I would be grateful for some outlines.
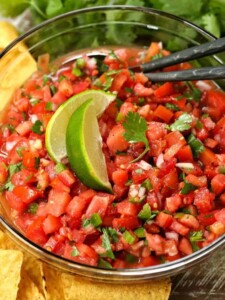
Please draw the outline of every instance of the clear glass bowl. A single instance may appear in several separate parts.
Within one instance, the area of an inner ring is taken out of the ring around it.
[[[28,46],[28,50],[35,59],[46,52],[50,54],[51,61],[54,61],[63,56],[70,57],[79,51],[91,51],[97,48],[104,48],[108,46],[148,46],[153,41],[162,41],[164,46],[172,51],[183,49],[195,45],[214,40],[213,36],[196,26],[184,20],[169,14],[155,10],[140,7],[120,6],[102,6],[69,12],[47,21],[33,28],[18,38],[12,43],[0,54],[1,62],[0,81],[0,88],[3,81],[7,81],[7,71],[12,71],[15,65],[15,61],[11,59],[11,55],[15,52],[17,56],[24,55],[24,51],[21,55],[17,44],[22,41]],[[204,260],[217,249],[223,245],[225,241],[225,237],[222,236],[208,246],[188,256],[176,261],[156,266],[137,269],[118,269],[108,270],[79,264],[57,256],[45,250],[31,242],[22,235],[14,225],[10,219],[7,206],[3,204],[4,200],[2,202],[0,222],[3,227],[10,236],[25,249],[44,261],[61,270],[71,272],[97,280],[119,283],[143,281],[152,278],[157,278],[170,276],[201,263]],[[201,59],[197,61],[198,66],[202,65],[213,66],[221,65],[225,59],[222,54]],[[225,87],[225,81],[221,80],[216,83],[221,87]]]

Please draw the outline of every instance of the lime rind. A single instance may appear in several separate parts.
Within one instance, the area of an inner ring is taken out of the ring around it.
[[[105,159],[102,150],[102,141],[96,116],[95,103],[93,100],[88,100],[75,110],[70,119],[67,127],[66,136],[66,146],[68,158],[72,169],[74,170],[76,174],[85,185],[96,190],[102,190],[108,192],[113,192],[108,177]]]
[[[69,120],[74,111],[82,104],[89,99],[93,99],[95,103],[95,109],[97,118],[103,113],[105,109],[111,102],[115,100],[116,96],[115,94],[109,93],[103,91],[97,90],[88,90],[78,94],[74,96],[69,99],[58,108],[50,120],[47,126],[46,131],[46,137],[45,141],[48,153],[53,160],[57,162],[61,162],[65,158],[67,157],[66,148],[66,131]]]

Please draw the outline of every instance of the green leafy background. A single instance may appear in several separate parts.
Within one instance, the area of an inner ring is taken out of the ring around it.
[[[171,13],[189,20],[202,27],[217,37],[225,36],[225,0],[47,0],[12,0],[8,1],[4,0],[0,0],[0,13],[7,17],[14,17],[23,12],[26,8],[30,8],[32,12],[32,17],[34,24],[37,24],[44,20],[69,11],[86,7],[106,5],[126,5],[143,6],[157,9]]]

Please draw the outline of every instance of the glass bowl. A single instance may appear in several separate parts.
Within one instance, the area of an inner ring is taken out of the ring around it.
[[[22,62],[28,51],[36,61],[41,54],[50,53],[50,63],[55,61],[60,62],[61,57],[71,59],[81,51],[91,52],[95,49],[103,49],[107,47],[136,46],[149,46],[152,41],[162,41],[166,49],[174,51],[214,40],[213,36],[191,23],[170,14],[148,8],[127,6],[101,6],[97,7],[72,11],[49,20],[31,29],[12,42],[0,55],[0,90],[10,85],[9,74],[14,74],[18,79],[19,86],[30,74],[32,68],[27,70],[26,78],[20,78],[16,64]],[[79,264],[53,254],[36,245],[23,236],[11,221],[7,206],[2,198],[0,223],[13,240],[28,251],[40,259],[61,270],[98,280],[114,283],[125,283],[143,281],[153,278],[170,276],[201,263],[205,259],[225,243],[225,237],[222,236],[208,246],[188,256],[172,262],[156,266],[137,269],[103,269]],[[222,54],[197,60],[198,65],[217,66],[222,64],[225,59]],[[7,105],[1,98],[0,108],[3,112]],[[221,80],[216,83],[221,87],[225,87],[225,81]],[[21,41],[28,47],[25,52]]]

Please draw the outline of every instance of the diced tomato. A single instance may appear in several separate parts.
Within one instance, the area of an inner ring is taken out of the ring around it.
[[[107,208],[110,202],[110,199],[108,195],[102,196],[95,195],[92,199],[87,209],[85,214],[86,218],[90,218],[92,214],[97,213],[102,217],[105,215]]]
[[[26,210],[27,206],[27,204],[21,200],[21,198],[19,197],[11,191],[6,191],[5,194],[6,199],[8,203],[11,208],[16,210],[20,212],[22,212]]]
[[[218,236],[220,236],[224,234],[225,232],[225,224],[220,221],[216,221],[216,222],[209,226],[209,229],[210,231]]]
[[[67,205],[68,205],[71,199],[71,197],[69,193],[61,191],[55,190],[57,189],[52,189],[49,194],[48,199],[48,212],[54,216],[58,217],[64,213],[66,212]]]
[[[178,194],[175,195],[167,198],[166,199],[165,210],[166,208],[169,212],[173,213],[177,211],[181,206],[182,204],[182,200],[180,195]]]
[[[43,217],[36,217],[33,222],[27,227],[26,232],[26,236],[32,241],[37,244],[42,246],[46,243],[48,238],[43,229]]]
[[[118,169],[112,173],[112,179],[115,184],[123,186],[125,185],[128,179],[128,171],[126,171],[128,170]]]
[[[115,154],[119,151],[124,151],[128,148],[129,144],[125,139],[123,135],[125,131],[122,125],[120,124],[116,125],[115,125],[110,132],[106,142],[109,149],[113,154]]]
[[[163,212],[160,212],[157,216],[155,220],[156,224],[165,229],[166,228],[170,227],[170,224],[171,226],[173,220],[172,216]]]
[[[54,232],[58,231],[62,224],[61,225],[61,221],[59,217],[54,216],[50,214],[48,214],[48,215],[43,221],[43,229],[46,235],[50,234]]]
[[[149,47],[146,54],[145,58],[145,62],[147,62],[151,60],[153,56],[157,55],[161,50],[160,44],[156,42],[152,42]]]
[[[23,159],[22,157],[23,166],[28,169],[38,169],[39,160],[39,156],[37,152],[35,153],[34,153],[30,151],[26,151],[26,149],[23,153]]]
[[[179,222],[188,227],[196,230],[199,228],[199,223],[196,217],[190,214],[185,214],[179,218]]]
[[[110,88],[111,93],[112,92],[114,91],[119,92],[125,83],[128,79],[130,75],[128,71],[126,69],[122,70],[117,74],[116,75],[113,80],[112,84]]]
[[[140,209],[138,205],[127,200],[124,200],[120,202],[116,205],[117,211],[118,213],[124,216],[125,215],[136,216],[138,212]]]
[[[27,204],[28,204],[39,198],[41,195],[41,193],[33,188],[26,186],[15,186],[13,190],[13,192],[16,196],[17,197],[22,201]]]
[[[216,221],[220,221],[221,222],[225,225],[225,208],[224,208],[219,211],[215,212],[214,216],[215,216]]]
[[[136,83],[134,87],[134,92],[136,96],[141,97],[147,97],[152,95],[153,93],[153,89],[150,87],[145,87],[144,85],[140,83]]]
[[[195,194],[194,203],[197,207],[201,213],[203,213],[211,211],[213,207],[212,203],[215,197],[215,195],[209,191],[206,187],[205,187],[198,189]]]
[[[95,266],[97,265],[98,257],[97,253],[89,246],[83,243],[79,243],[75,244],[76,250],[78,251],[78,255],[73,255],[73,246],[67,243],[64,252],[64,257],[72,260],[82,264],[86,264],[88,265]]]
[[[162,254],[165,253],[165,248],[164,250],[165,244],[165,239],[158,234],[154,234],[146,233],[146,237],[150,250],[155,251]]]
[[[159,105],[154,112],[154,115],[167,123],[171,120],[173,116],[173,112],[165,107],[161,105]]]
[[[182,224],[177,221],[173,221],[170,227],[170,229],[174,230],[174,231],[183,236],[185,236],[189,233],[190,229],[186,226]]]
[[[217,161],[215,153],[211,150],[205,147],[205,149],[199,154],[199,158],[204,165],[208,165],[213,164]]]
[[[50,183],[51,187],[59,191],[67,192],[68,193],[70,192],[70,188],[62,182],[58,176],[54,178]]]
[[[112,224],[115,229],[120,229],[124,228],[132,230],[139,227],[139,222],[137,217],[135,216],[123,216],[125,217],[115,218],[113,219]]]
[[[216,211],[210,211],[212,212],[203,213],[199,214],[198,217],[199,222],[205,226],[208,226],[212,224],[216,221],[215,214]]]
[[[183,146],[179,151],[178,151],[176,156],[177,156],[178,159],[182,162],[193,162],[193,154],[190,146],[188,145]]]
[[[59,179],[67,186],[70,187],[73,185],[76,180],[74,176],[70,170],[68,169],[66,169],[64,170],[58,174]]]
[[[68,80],[64,79],[65,80],[61,80],[59,83],[58,87],[58,91],[67,97],[67,98],[73,95],[73,87],[72,83]]]
[[[174,88],[172,83],[171,82],[167,82],[163,84],[154,91],[154,95],[158,98],[160,98],[172,95],[173,93],[174,95]]]
[[[81,217],[83,213],[85,208],[87,207],[88,203],[88,201],[84,198],[80,196],[74,196],[72,200],[69,203],[66,209],[66,213],[70,216],[77,219]]]
[[[146,134],[149,141],[152,141],[157,140],[164,137],[167,133],[167,131],[165,127],[166,125],[165,123],[155,122],[151,121],[153,122],[149,122],[148,125],[147,133]]]
[[[183,135],[183,134],[178,131],[174,131],[172,132],[171,132],[165,136],[165,138],[167,142],[168,147],[170,147],[177,144],[182,145],[181,149],[186,143],[185,139]]]
[[[7,165],[5,160],[0,158],[0,184],[4,184],[6,181],[8,177],[8,170]]]
[[[217,195],[221,194],[224,191],[225,187],[225,175],[223,174],[217,174],[216,177],[215,175],[211,181],[211,185],[213,192]]]
[[[213,90],[206,91],[205,101],[208,107],[207,106],[206,112],[210,115],[212,119],[217,121],[218,120],[221,118],[225,111],[225,96],[224,92],[215,89]]]
[[[187,238],[183,237],[182,238],[179,243],[178,247],[179,251],[186,255],[189,255],[193,253],[193,250],[190,242]]]

